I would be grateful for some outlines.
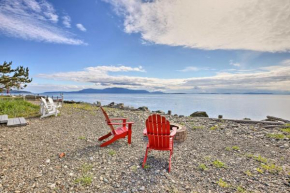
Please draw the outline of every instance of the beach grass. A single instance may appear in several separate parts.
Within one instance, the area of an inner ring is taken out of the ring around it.
[[[7,97],[3,100],[4,97],[1,97],[0,100],[0,115],[2,115],[7,114],[9,118],[18,117],[31,117],[38,116],[39,114],[40,107],[31,103],[19,98],[15,98],[11,99],[9,96],[10,100],[6,99],[9,97]]]

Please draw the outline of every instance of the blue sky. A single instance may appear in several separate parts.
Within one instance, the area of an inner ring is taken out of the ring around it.
[[[158,1],[124,0],[59,0],[0,0],[0,62],[12,61],[15,66],[21,65],[29,67],[33,82],[25,89],[33,92],[78,90],[88,88],[122,87],[135,89],[160,90],[167,92],[269,92],[290,92],[290,40],[288,19],[290,14],[289,1],[254,1],[222,0],[218,2],[207,0],[162,0]]]

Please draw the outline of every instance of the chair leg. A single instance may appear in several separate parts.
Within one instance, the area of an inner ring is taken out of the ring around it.
[[[128,132],[128,144],[131,144],[131,138],[132,132],[131,128]]]
[[[113,134],[111,132],[99,138],[98,140],[101,141],[111,136]]]
[[[170,150],[170,154],[169,165],[169,171],[168,169],[169,173],[171,169],[171,160],[173,152],[174,151]]]
[[[147,146],[145,155],[142,166],[144,169],[145,163],[146,165],[148,151],[149,147]]]
[[[114,136],[113,138],[108,141],[105,142],[100,145],[100,147],[104,147],[110,144],[119,139],[119,137]]]

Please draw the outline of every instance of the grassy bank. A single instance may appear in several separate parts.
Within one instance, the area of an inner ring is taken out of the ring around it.
[[[0,96],[0,115],[2,115],[7,114],[9,118],[18,117],[30,117],[39,115],[39,111],[40,107],[38,106],[18,98],[16,99],[12,99],[11,96],[9,100],[7,97],[3,100],[2,96],[1,98]]]

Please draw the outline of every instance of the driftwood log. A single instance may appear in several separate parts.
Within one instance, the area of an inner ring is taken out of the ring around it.
[[[284,123],[271,121],[258,121],[248,120],[244,120],[228,119],[222,119],[214,118],[210,118],[198,117],[201,118],[206,119],[217,120],[215,121],[221,120],[230,121],[239,123],[248,124],[262,124],[277,125],[284,125]]]
[[[290,121],[288,120],[287,120],[280,118],[272,116],[267,116],[267,119],[271,121],[281,121],[286,123],[290,123]]]
[[[282,125],[264,125],[263,127],[267,129],[268,128],[278,128],[276,127],[281,128],[282,128]]]

